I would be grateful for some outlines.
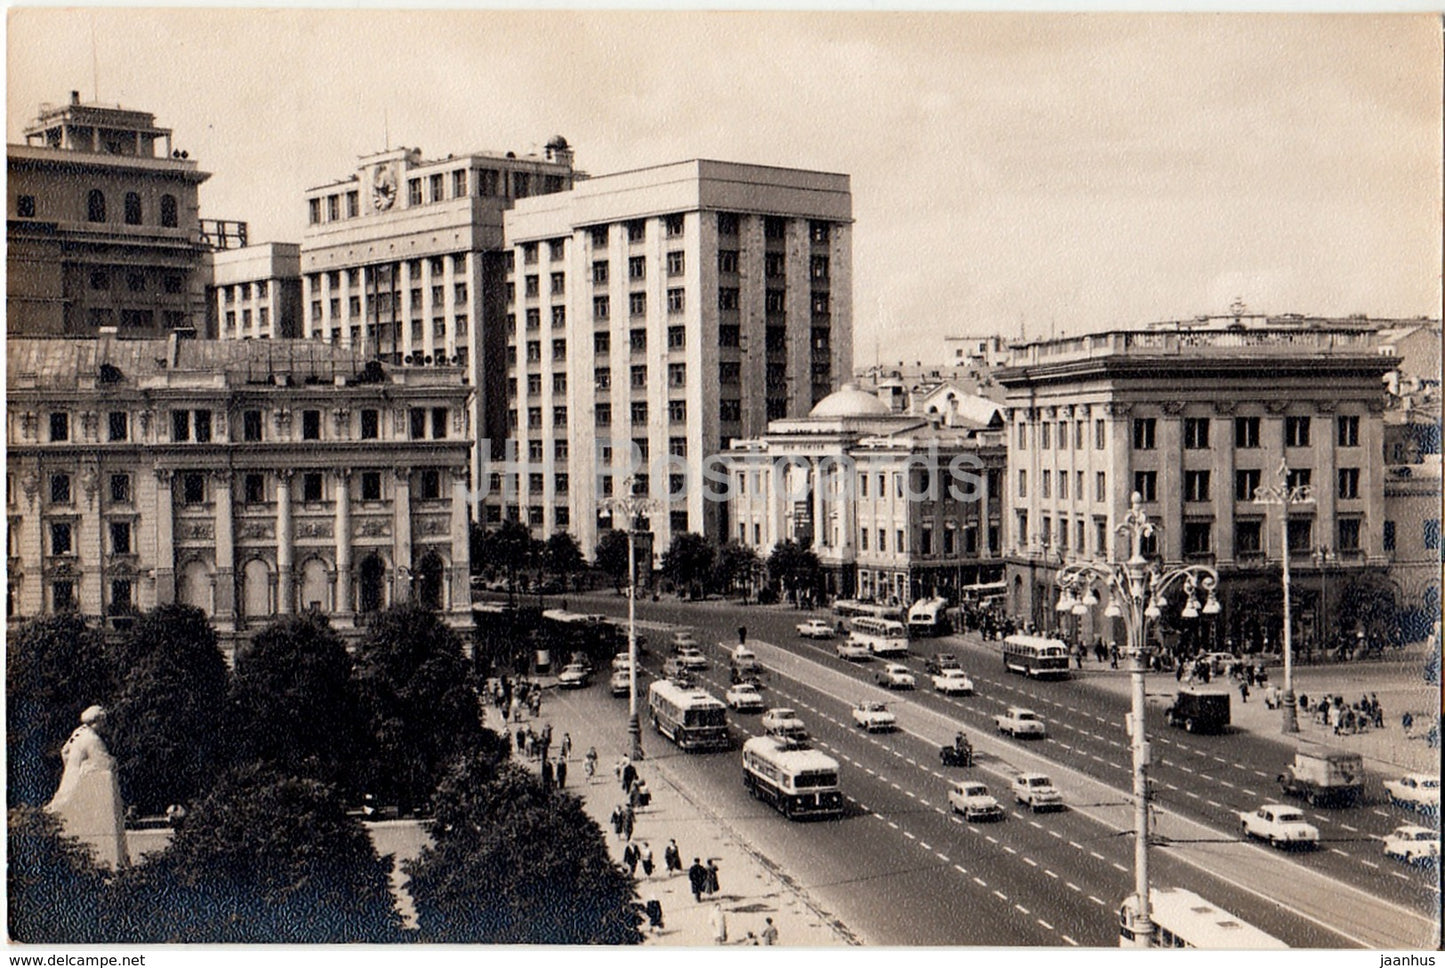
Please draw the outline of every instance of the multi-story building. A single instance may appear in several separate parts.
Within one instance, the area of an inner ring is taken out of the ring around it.
[[[1008,499],[1011,509],[1007,576],[1009,605],[1014,614],[1044,629],[1059,626],[1057,574],[1062,563],[1074,557],[1120,559],[1128,556],[1116,532],[1136,491],[1157,528],[1146,549],[1167,566],[1201,562],[1218,568],[1223,613],[1208,633],[1221,639],[1279,641],[1281,540],[1286,530],[1301,606],[1293,610],[1302,641],[1349,618],[1335,613],[1350,584],[1379,581],[1389,561],[1383,528],[1385,485],[1381,453],[1385,399],[1382,378],[1395,364],[1378,352],[1373,332],[1346,330],[1198,330],[1113,332],[1016,346],[1012,366],[999,372],[1009,407]],[[1313,501],[1289,506],[1256,503],[1257,489],[1277,483],[1282,468],[1289,486],[1310,485]],[[1092,636],[1098,617],[1088,616],[1081,631]]]
[[[210,272],[208,288],[206,337],[224,339],[288,339],[301,337],[301,307],[300,246],[293,243],[266,243],[238,248],[222,248],[207,254]]]
[[[738,438],[762,434],[771,420],[804,415],[852,370],[851,197],[847,175],[699,160],[589,178],[558,194],[518,201],[506,215],[505,368],[507,436],[516,442],[515,461],[489,475],[485,521],[514,517],[542,531],[570,530],[589,555],[601,530],[613,525],[604,501],[631,472],[640,492],[659,502],[646,524],[658,554],[681,532],[728,535],[724,504],[706,501],[696,483],[704,460]]]
[[[172,146],[170,129],[156,127],[153,114],[82,102],[74,91],[69,103],[61,106],[42,105],[38,118],[25,129],[26,144],[7,144],[7,331],[8,335],[91,334],[111,325],[127,336],[160,335],[171,329],[200,326],[204,318],[205,273],[198,217],[198,186],[210,176]]]
[[[520,198],[565,191],[573,185],[572,151],[560,136],[549,142],[543,156],[475,152],[426,160],[417,149],[399,148],[360,158],[356,170],[345,179],[306,191],[308,223],[301,246],[303,336],[346,348],[365,358],[378,358],[399,365],[449,365],[462,367],[476,391],[471,422],[481,440],[494,440],[499,457],[505,432],[502,386],[503,243],[502,213]]]
[[[725,456],[731,532],[726,536],[767,556],[784,539],[808,543],[826,572],[826,593],[905,605],[918,598],[939,595],[957,601],[959,592],[970,585],[995,582],[1002,578],[1002,479],[1006,459],[1001,412],[986,401],[978,401],[988,412],[969,406],[944,413],[896,413],[875,396],[850,383],[818,403],[807,416],[773,421],[763,436],[734,442]]]
[[[344,630],[364,624],[367,614],[392,603],[416,598],[461,627],[470,623],[467,484],[469,388],[460,369],[399,367],[358,360],[348,349],[300,341],[120,340],[105,332],[97,338],[11,338],[7,344],[7,617],[14,619],[70,609],[124,623],[132,612],[179,600],[203,609],[227,638],[281,614],[317,608]]]

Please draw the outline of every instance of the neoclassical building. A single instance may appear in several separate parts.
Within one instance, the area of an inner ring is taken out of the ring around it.
[[[98,337],[11,339],[7,345],[7,618],[15,619],[72,609],[122,625],[132,613],[175,600],[195,605],[211,616],[224,639],[254,628],[276,615],[316,608],[343,630],[364,625],[369,612],[413,598],[445,613],[457,627],[470,624],[468,533],[469,386],[460,367],[395,367],[363,359],[346,347],[291,340],[232,342],[180,338],[123,340],[103,331]]]

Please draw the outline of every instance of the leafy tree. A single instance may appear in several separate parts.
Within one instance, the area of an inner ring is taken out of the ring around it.
[[[712,576],[713,586],[725,594],[732,592],[741,587],[745,596],[755,575],[762,566],[759,557],[753,548],[739,543],[730,541],[718,549]]]
[[[565,589],[570,583],[571,577],[581,571],[584,565],[584,559],[578,544],[571,534],[564,531],[557,531],[547,539],[543,555],[546,571],[560,579]]]
[[[8,811],[7,913],[11,940],[31,944],[69,944],[114,942],[103,919],[105,883],[89,848],[74,838],[62,836],[59,820],[38,807],[22,806]]]
[[[769,557],[767,566],[771,580],[781,586],[784,596],[791,598],[794,604],[800,604],[802,597],[815,595],[821,580],[822,570],[817,556],[808,546],[789,539],[777,545]]]
[[[283,773],[338,785],[345,796],[359,794],[358,780],[366,762],[371,759],[365,718],[352,672],[352,659],[324,616],[305,614],[279,618],[238,651],[228,697],[233,742],[232,761],[239,764],[261,761],[272,764]]]
[[[477,749],[482,740],[478,703],[458,635],[430,611],[410,602],[378,613],[357,649],[355,660],[356,678],[377,754],[370,791],[407,812],[426,802],[443,773],[454,760]]]
[[[629,536],[625,530],[607,530],[599,540],[595,552],[595,565],[612,579],[615,590],[620,592],[624,583],[627,579],[629,547]]]
[[[433,842],[416,859],[403,865],[422,936],[430,942],[512,944],[634,944],[640,942],[638,908],[632,878],[611,861],[601,830],[572,795],[544,789],[532,773],[488,757],[473,757],[448,775],[436,792],[436,813],[431,828]]]
[[[697,534],[684,532],[673,536],[670,547],[664,552],[661,563],[661,570],[679,590],[686,588],[691,598],[697,598],[704,582],[710,578],[716,557],[716,549],[706,538]]]
[[[507,577],[509,596],[514,596],[517,589],[519,575],[527,567],[531,554],[532,538],[528,529],[517,520],[505,520],[487,539],[487,550],[497,565]]]
[[[123,671],[124,681],[108,720],[112,752],[116,759],[124,801],[144,813],[158,813],[171,803],[190,801],[199,791],[209,788],[220,771],[226,727],[223,714],[227,685],[227,668],[208,620],[200,610],[184,604],[163,605],[140,617],[117,648],[117,668]]]
[[[58,751],[78,723],[81,710],[92,704],[110,705],[115,689],[114,675],[101,633],[87,625],[81,616],[72,612],[34,619],[19,626],[8,636],[6,672],[7,707],[6,716],[9,805],[46,803],[58,784],[62,770]]]

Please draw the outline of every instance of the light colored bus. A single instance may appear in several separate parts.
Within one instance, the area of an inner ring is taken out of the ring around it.
[[[1179,888],[1151,888],[1149,892],[1153,933],[1149,946],[1159,948],[1194,948],[1204,950],[1240,950],[1287,949],[1286,944],[1190,891]],[[1138,895],[1130,895],[1120,907],[1120,947],[1135,947],[1135,933],[1128,927]]]
[[[947,600],[940,596],[916,601],[909,609],[907,625],[910,637],[929,637],[947,634],[950,630],[950,625],[946,614]]]
[[[834,817],[842,815],[843,797],[839,788],[839,763],[807,744],[778,736],[759,736],[744,742],[742,757],[744,785],[752,796],[773,805],[790,820],[812,817]]]
[[[1005,638],[1002,649],[1003,662],[1006,670],[1016,672],[1031,678],[1067,678],[1069,674],[1069,648],[1062,640],[1026,634],[1014,634]]]
[[[663,679],[654,681],[649,688],[649,705],[654,728],[685,750],[717,750],[730,748],[731,743],[725,705],[703,689]]]
[[[906,627],[898,621],[867,616],[861,616],[851,619],[849,627],[849,639],[852,643],[866,647],[873,654],[881,657],[906,655],[908,651],[908,639]]]

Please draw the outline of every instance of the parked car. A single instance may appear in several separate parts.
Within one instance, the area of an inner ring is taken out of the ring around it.
[[[725,701],[730,708],[740,712],[759,712],[763,710],[766,702],[755,684],[748,682],[734,684],[725,694]]]
[[[936,675],[948,670],[961,668],[959,661],[955,655],[951,653],[940,652],[933,655],[925,661],[925,671],[930,674]]]
[[[558,684],[560,688],[584,688],[590,683],[590,671],[585,664],[575,662],[566,666],[558,675]]]
[[[1005,816],[1004,811],[995,798],[990,795],[986,785],[975,781],[961,781],[953,783],[947,795],[953,810],[962,814],[965,820],[1002,820]]]
[[[1243,812],[1239,814],[1243,833],[1246,838],[1264,839],[1272,846],[1283,848],[1297,846],[1311,849],[1318,845],[1319,833],[1317,828],[1305,821],[1302,811],[1298,808],[1276,803],[1266,803],[1253,812]]]
[[[1053,784],[1050,777],[1042,773],[1024,773],[1015,777],[1012,785],[1016,801],[1027,806],[1034,812],[1045,810],[1064,810],[1062,794]]]
[[[845,639],[839,641],[835,647],[838,657],[850,661],[865,661],[872,658],[872,652],[866,645]]]
[[[896,663],[889,663],[875,673],[875,682],[890,689],[913,689],[916,685],[916,679],[906,666]]]
[[[1416,825],[1402,825],[1384,837],[1384,854],[1389,857],[1397,858],[1408,864],[1422,863],[1427,864],[1438,863],[1440,852],[1440,836],[1438,832]]]
[[[767,734],[795,738],[807,738],[807,732],[804,724],[794,709],[786,707],[775,707],[767,710],[763,715],[760,722],[762,728]]]
[[[994,716],[997,731],[1014,737],[1029,737],[1044,738],[1047,734],[1046,725],[1033,710],[1021,707],[1009,706],[1005,713]]]
[[[961,668],[948,668],[932,676],[932,682],[935,690],[942,693],[953,695],[972,695],[974,691],[974,684]]]
[[[835,637],[836,633],[835,627],[827,621],[819,619],[811,619],[797,625],[796,630],[799,635],[806,638],[821,639],[831,639]]]
[[[710,666],[707,659],[697,647],[688,646],[677,649],[675,657],[686,670],[693,671],[704,671]]]
[[[1397,779],[1384,782],[1384,786],[1392,802],[1399,806],[1427,813],[1437,813],[1440,806],[1440,778],[1423,774],[1411,773]]]
[[[895,716],[885,703],[876,701],[863,701],[853,705],[852,714],[855,725],[870,732],[893,730],[897,728],[897,721]]]

